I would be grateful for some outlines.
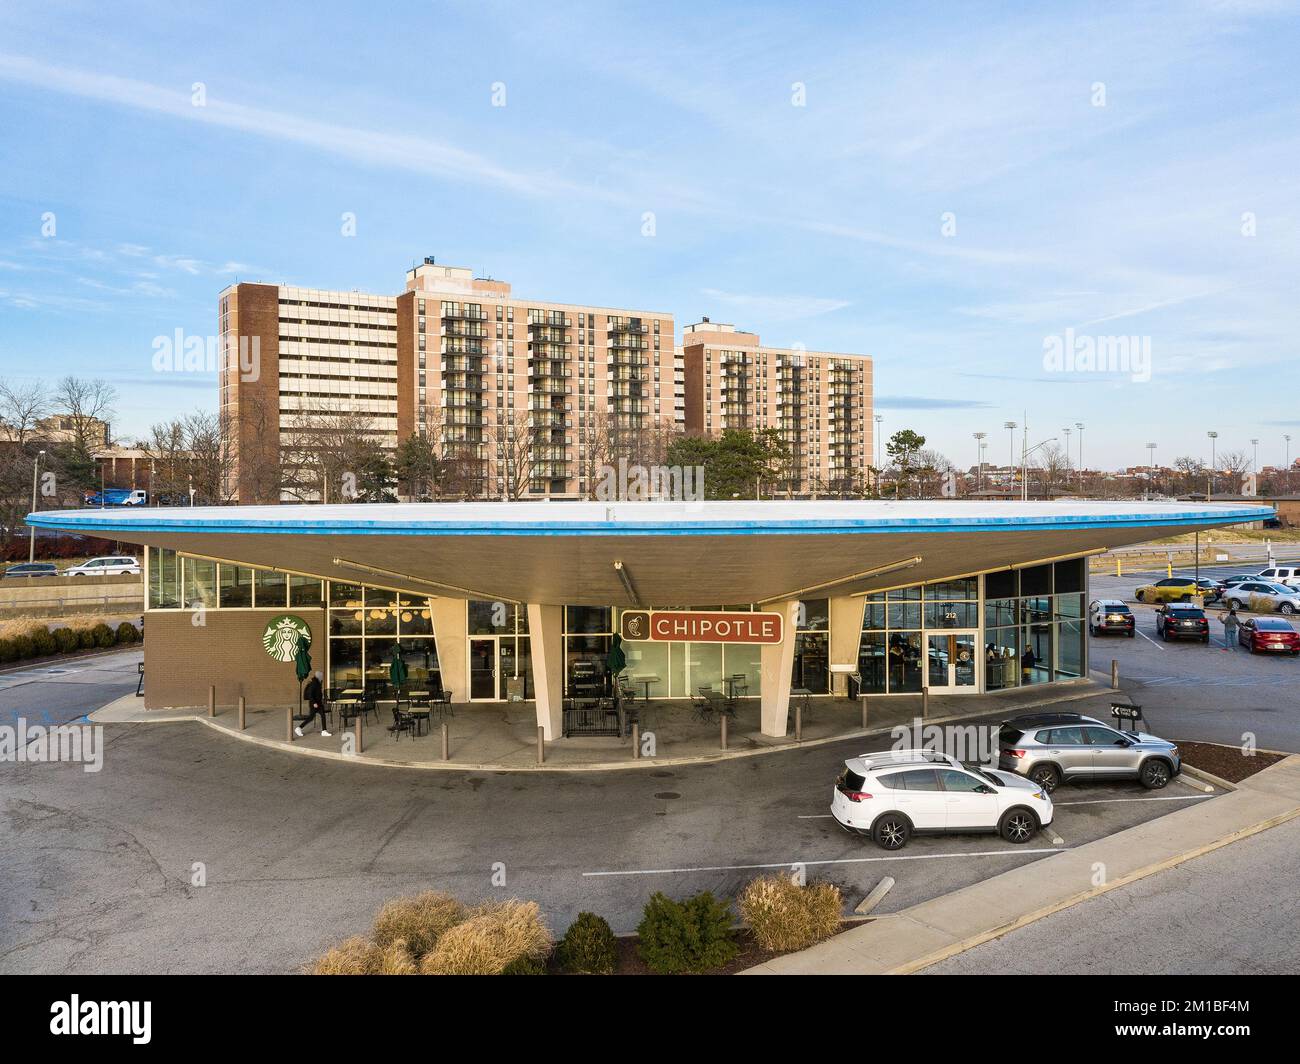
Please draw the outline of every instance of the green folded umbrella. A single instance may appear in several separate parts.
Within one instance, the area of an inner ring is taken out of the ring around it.
[[[395,644],[392,653],[389,670],[390,680],[395,690],[399,689],[406,683],[408,676],[408,669],[404,659],[401,655],[400,644]]]
[[[611,647],[607,656],[607,668],[611,674],[616,677],[623,671],[627,664],[626,654],[622,647],[622,636],[617,634],[613,636]]]
[[[310,652],[311,641],[310,637],[299,633],[297,640],[294,660],[296,676],[299,684],[299,712],[301,716],[302,702],[302,684],[310,674],[312,670],[312,663]]]

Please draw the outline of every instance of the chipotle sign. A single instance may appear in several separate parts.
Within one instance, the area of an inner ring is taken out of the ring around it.
[[[621,616],[621,635],[627,641],[667,641],[754,644],[780,644],[783,640],[783,617],[780,613],[667,611],[626,611]]]

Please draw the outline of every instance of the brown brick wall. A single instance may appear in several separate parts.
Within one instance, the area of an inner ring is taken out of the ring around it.
[[[236,337],[256,337],[259,342],[259,360],[255,379],[233,378],[233,385],[236,390],[235,415],[238,419],[235,478],[239,504],[275,503],[279,501],[279,311],[278,288],[273,285],[244,283],[236,286],[231,309],[231,328]]]
[[[416,364],[416,297],[414,292],[408,292],[396,298],[397,322],[397,440],[399,445],[416,430],[418,391],[418,378]]]
[[[207,611],[204,626],[193,626],[191,611],[152,611],[146,614],[144,651],[145,663],[145,708],[152,709],[205,705],[209,685],[215,685],[218,705],[232,705],[244,694],[249,706],[275,706],[297,701],[298,689],[293,663],[278,663],[265,653],[260,639],[269,618],[288,612],[301,618],[311,627],[313,667],[325,673],[326,626],[323,609]]]

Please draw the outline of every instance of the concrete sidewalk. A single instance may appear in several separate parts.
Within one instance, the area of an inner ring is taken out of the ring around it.
[[[532,703],[458,704],[448,719],[451,758],[442,761],[439,720],[419,738],[394,738],[387,730],[392,711],[381,707],[378,723],[373,717],[363,722],[362,754],[344,753],[344,740],[353,730],[338,728],[326,739],[314,728],[302,739],[286,742],[286,707],[247,709],[245,730],[239,731],[235,708],[221,705],[215,718],[208,718],[205,706],[172,710],[144,710],[140,699],[128,695],[91,714],[94,722],[124,724],[194,719],[236,738],[293,753],[371,765],[414,768],[489,771],[598,771],[702,763],[825,744],[853,738],[886,735],[897,725],[911,726],[921,713],[920,696],[877,697],[869,700],[868,727],[863,730],[860,703],[837,699],[812,699],[799,743],[792,733],[780,739],[760,734],[758,700],[743,701],[728,729],[728,749],[722,751],[719,726],[698,723],[688,703],[661,701],[642,708],[642,736],[653,735],[655,756],[633,759],[631,738],[569,737],[546,743],[544,765],[536,763],[537,725]],[[926,725],[982,717],[1003,717],[1033,708],[1108,698],[1114,693],[1094,682],[1083,680],[1047,688],[1024,688],[980,696],[931,696]]]
[[[1293,755],[1241,783],[1231,793],[1021,867],[843,933],[808,950],[775,959],[742,974],[910,974],[1084,900],[1148,876],[1300,816],[1300,755]]]

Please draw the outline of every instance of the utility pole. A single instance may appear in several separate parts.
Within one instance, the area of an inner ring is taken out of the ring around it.
[[[1084,469],[1083,458],[1083,437],[1084,423],[1080,422],[1076,422],[1075,427],[1078,431],[1078,451],[1079,455],[1078,464],[1078,473],[1081,489],[1083,485],[1083,473]]]
[[[985,432],[974,432],[973,436],[977,443],[977,491],[982,491],[982,470],[984,441],[987,435]]]
[[[1149,452],[1149,462],[1148,485],[1146,496],[1147,501],[1150,501],[1154,488],[1155,466],[1155,458],[1154,456],[1157,445],[1155,442],[1150,442],[1146,445]]]
[[[1010,442],[1009,453],[1008,473],[1010,480],[1008,495],[1014,490],[1015,472],[1015,457],[1014,436],[1015,430],[1018,426],[1015,421],[1004,421],[1004,429],[1009,430],[1009,438]]]

